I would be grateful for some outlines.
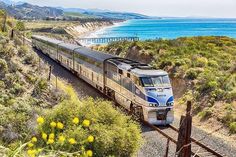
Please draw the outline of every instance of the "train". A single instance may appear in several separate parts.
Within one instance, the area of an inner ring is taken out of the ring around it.
[[[166,125],[171,124],[174,120],[174,97],[170,79],[167,72],[162,70],[156,69],[149,65],[145,64],[129,59],[118,57],[114,55],[93,50],[86,47],[68,43],[58,40],[46,37],[45,36],[33,35],[32,38],[32,46],[36,49],[47,55],[80,78],[104,94],[109,97],[129,111],[148,123],[155,125]]]

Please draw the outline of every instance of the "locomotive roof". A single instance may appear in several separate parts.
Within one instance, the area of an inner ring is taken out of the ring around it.
[[[76,49],[75,48],[75,52],[79,53],[80,54],[88,57],[100,62],[102,62],[107,59],[112,58],[116,57],[115,56],[110,54],[108,54],[101,52],[92,50],[89,48],[84,47],[80,47]]]
[[[102,62],[107,59],[112,58],[116,57],[115,56],[110,54],[108,54],[101,52],[92,50],[89,48],[84,47],[73,44],[66,43],[62,41],[54,39],[52,39],[47,37],[36,35],[31,36],[34,37],[38,39],[39,39],[56,44],[60,45],[59,46],[59,47],[63,47],[67,49],[71,50],[77,53],[87,57],[90,58],[91,58],[96,61]]]
[[[140,77],[151,76],[167,75],[168,73],[162,70],[158,70],[153,68],[150,66],[146,64],[143,64],[132,60],[120,58],[119,59],[115,59],[111,61],[116,64],[118,68],[135,74],[136,75]]]
[[[151,76],[157,76],[168,75],[168,73],[166,71],[154,69],[147,70],[143,69],[136,68],[131,70],[131,71],[135,74],[140,77]]]

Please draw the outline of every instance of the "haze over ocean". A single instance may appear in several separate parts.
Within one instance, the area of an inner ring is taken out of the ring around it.
[[[105,28],[94,33],[92,36],[99,37],[115,37],[138,36],[141,40],[152,39],[163,38],[168,39],[172,39],[180,37],[193,36],[226,36],[236,38],[236,19],[222,19],[190,18],[165,18],[163,19],[156,19],[134,20],[129,20],[114,26]]]

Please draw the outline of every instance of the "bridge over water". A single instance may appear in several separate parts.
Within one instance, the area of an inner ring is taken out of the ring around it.
[[[105,37],[103,38],[77,38],[77,42],[81,43],[82,44],[100,44],[113,42],[118,41],[137,41],[140,39],[137,37]]]

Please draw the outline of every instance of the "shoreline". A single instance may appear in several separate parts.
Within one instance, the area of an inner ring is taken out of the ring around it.
[[[95,30],[87,32],[86,34],[81,36],[82,38],[86,37],[87,38],[99,38],[98,33],[103,32],[105,32],[105,30],[116,27],[120,26],[124,23],[128,21],[129,20],[124,20],[126,21],[117,22],[113,22],[113,24],[109,26],[104,26]]]

